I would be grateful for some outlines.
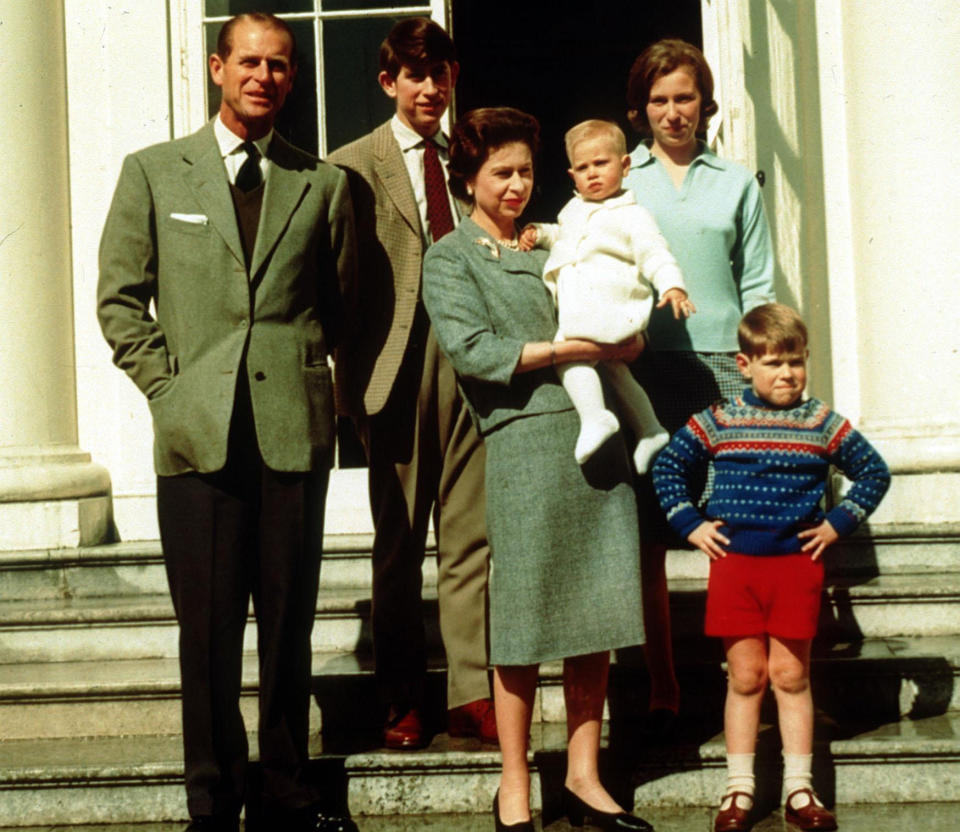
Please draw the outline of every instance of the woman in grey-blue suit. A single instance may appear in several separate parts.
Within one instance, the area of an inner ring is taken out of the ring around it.
[[[637,516],[626,449],[618,434],[581,468],[573,456],[579,421],[552,365],[581,360],[634,360],[640,349],[636,343],[614,345],[575,340],[553,343],[557,325],[553,303],[541,277],[545,253],[519,251],[515,223],[531,196],[539,127],[530,115],[508,108],[486,108],[468,113],[455,126],[450,147],[450,190],[474,206],[456,230],[430,248],[424,262],[423,295],[441,348],[454,366],[487,448],[487,525],[492,554],[490,593],[490,657],[495,667],[493,692],[504,767],[493,810],[497,829],[533,830],[529,806],[530,787],[526,751],[539,662],[563,658],[568,727],[568,767],[562,800],[570,822],[579,827],[586,818],[605,829],[651,829],[645,821],[624,812],[599,781],[597,762],[610,650],[643,642]]]

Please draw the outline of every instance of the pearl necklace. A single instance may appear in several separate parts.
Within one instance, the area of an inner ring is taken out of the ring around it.
[[[513,251],[519,251],[519,238],[515,236],[512,240],[499,239],[498,237],[497,241],[498,245]]]

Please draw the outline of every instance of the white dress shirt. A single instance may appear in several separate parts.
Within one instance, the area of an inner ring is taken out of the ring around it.
[[[218,115],[214,122],[214,132],[226,170],[228,180],[231,184],[235,183],[238,171],[247,158],[247,154],[242,146],[245,141],[230,130]],[[260,152],[259,164],[265,181],[268,169],[268,163],[266,153],[274,132],[272,127],[268,134],[252,142]]]
[[[391,121],[391,128],[401,150],[418,208],[425,243],[429,245],[432,240],[427,213],[424,168],[424,145],[425,139],[401,121],[395,114]],[[449,160],[447,139],[439,129],[430,139],[438,145],[438,155],[445,180],[449,182],[447,164]],[[448,185],[447,194],[455,227],[459,221],[458,205],[450,194]]]

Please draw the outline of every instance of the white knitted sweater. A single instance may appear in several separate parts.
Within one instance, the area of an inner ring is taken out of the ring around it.
[[[537,224],[538,234],[537,245],[551,250],[542,277],[558,305],[559,335],[565,338],[581,338],[606,343],[615,343],[640,333],[646,328],[654,301],[654,290],[661,295],[670,288],[685,288],[682,273],[651,213],[637,204],[631,191],[624,191],[601,202],[592,202],[575,195],[558,214],[558,224]]]

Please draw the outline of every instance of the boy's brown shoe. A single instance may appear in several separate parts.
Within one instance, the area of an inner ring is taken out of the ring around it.
[[[737,798],[740,796],[747,797],[752,807],[753,797],[745,792],[735,791],[724,796],[721,807],[730,799],[729,806],[720,809],[715,819],[714,826],[715,832],[745,832],[750,829],[749,818],[750,810],[742,808],[737,805]]]
[[[811,789],[803,788],[792,792],[787,798],[785,810],[785,818],[787,822],[805,830],[837,830],[838,826],[836,818],[833,813],[826,809]],[[792,802],[795,796],[805,794],[808,798],[805,804],[795,809]]]

